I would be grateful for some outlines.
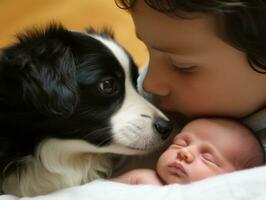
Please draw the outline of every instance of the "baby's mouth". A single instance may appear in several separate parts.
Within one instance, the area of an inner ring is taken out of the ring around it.
[[[174,162],[172,163],[167,166],[169,171],[172,173],[181,177],[188,176],[188,175],[185,169],[181,163],[177,162]]]

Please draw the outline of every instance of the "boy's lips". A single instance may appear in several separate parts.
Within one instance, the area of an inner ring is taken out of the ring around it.
[[[177,162],[174,162],[168,165],[169,172],[170,171],[172,173],[183,176],[188,176],[187,172],[186,171],[182,164]]]

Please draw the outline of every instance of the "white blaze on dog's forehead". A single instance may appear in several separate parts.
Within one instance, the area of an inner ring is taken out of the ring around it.
[[[111,39],[109,39],[105,37],[103,37],[97,34],[92,34],[84,32],[80,32],[78,31],[72,30],[72,32],[76,32],[77,33],[86,35],[92,37],[97,40],[99,41],[113,53],[115,57],[118,61],[123,67],[126,74],[129,74],[130,68],[130,62],[127,54],[124,50],[123,48],[122,48],[115,42]]]
[[[110,39],[102,37],[98,35],[88,34],[90,36],[96,39],[105,45],[114,55],[118,61],[123,67],[127,74],[129,71],[130,67],[129,63],[130,63],[128,55],[126,53],[117,43]]]

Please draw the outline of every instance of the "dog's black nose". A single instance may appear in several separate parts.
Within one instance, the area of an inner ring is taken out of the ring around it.
[[[162,139],[165,140],[170,134],[173,128],[173,124],[169,121],[165,120],[161,118],[157,118],[154,123],[155,130],[160,134]]]

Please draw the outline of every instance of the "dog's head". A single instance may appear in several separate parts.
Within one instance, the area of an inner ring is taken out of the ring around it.
[[[129,54],[116,42],[108,31],[96,32],[92,29],[85,33],[70,31],[58,25],[53,25],[42,31],[32,31],[18,37],[18,43],[2,50],[0,57],[0,116],[1,132],[4,142],[3,151],[19,151],[22,155],[30,153],[45,139],[50,138],[85,140],[93,151],[132,154],[143,153],[158,147],[167,137],[171,130],[171,124],[163,114],[139,95],[136,90],[137,68]]]

